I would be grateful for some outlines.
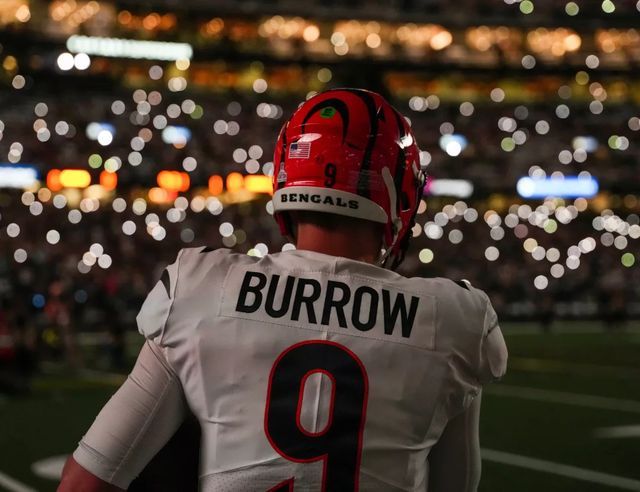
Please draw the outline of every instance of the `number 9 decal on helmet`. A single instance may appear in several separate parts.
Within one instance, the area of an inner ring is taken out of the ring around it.
[[[377,222],[384,225],[379,265],[393,270],[401,263],[406,252],[426,179],[425,169],[420,165],[420,154],[415,137],[406,119],[379,94],[361,89],[336,89],[320,93],[302,104],[281,129],[274,153],[273,195],[274,215],[284,235],[293,236],[292,224],[288,212],[298,210],[330,213]]]

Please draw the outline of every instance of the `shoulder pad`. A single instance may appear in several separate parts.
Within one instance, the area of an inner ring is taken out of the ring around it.
[[[465,279],[461,279],[463,280],[454,281],[454,283],[467,290],[470,290],[471,285],[469,281]]]
[[[178,278],[180,260],[185,250],[181,250],[178,254],[175,262],[168,266],[164,269],[159,280],[147,296],[136,318],[139,332],[149,339],[154,340],[159,340],[162,336],[164,329],[175,295]]]

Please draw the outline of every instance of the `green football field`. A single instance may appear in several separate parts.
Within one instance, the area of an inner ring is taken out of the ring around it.
[[[640,332],[637,328],[626,331],[603,332],[598,325],[580,324],[561,328],[558,333],[542,334],[523,325],[509,325],[504,328],[510,351],[509,373],[501,382],[488,388],[484,393],[481,433],[483,452],[483,475],[480,491],[558,492],[563,491],[640,491]],[[68,453],[122,378],[87,372],[82,378],[51,374],[37,378],[31,396],[0,399],[0,490],[23,491],[46,491],[55,489],[55,481],[44,476],[55,475],[58,459],[50,459]]]

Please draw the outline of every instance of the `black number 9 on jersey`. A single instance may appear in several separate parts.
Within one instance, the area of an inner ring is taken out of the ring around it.
[[[368,378],[363,364],[353,352],[338,343],[320,340],[300,342],[288,348],[276,360],[271,371],[265,413],[265,429],[266,435],[274,449],[285,458],[291,461],[303,463],[324,460],[322,492],[345,492],[358,490],[359,472],[368,393]],[[301,427],[300,418],[304,384],[308,376],[319,371],[328,376],[333,383],[328,423],[320,432],[312,433]],[[289,479],[269,491],[292,491],[294,479]]]

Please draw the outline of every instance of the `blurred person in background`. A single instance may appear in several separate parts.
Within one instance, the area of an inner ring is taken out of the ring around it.
[[[31,378],[36,368],[35,349],[35,343],[32,331],[27,329],[25,317],[16,312],[10,310],[8,301],[0,299],[0,393],[13,394],[21,394],[29,391]]]
[[[376,93],[353,89],[335,89],[320,94],[303,103],[281,130],[274,155],[274,210],[281,232],[292,238],[297,248],[259,258],[211,248],[183,249],[147,297],[137,319],[140,332],[148,338],[127,381],[107,403],[65,467],[59,491],[124,490],[192,412],[202,430],[200,485],[203,490],[283,491],[288,490],[421,490],[459,492],[476,490],[480,478],[479,425],[481,386],[505,374],[507,350],[489,297],[465,281],[404,277],[394,272],[405,256],[425,180],[414,135],[405,118]]]

